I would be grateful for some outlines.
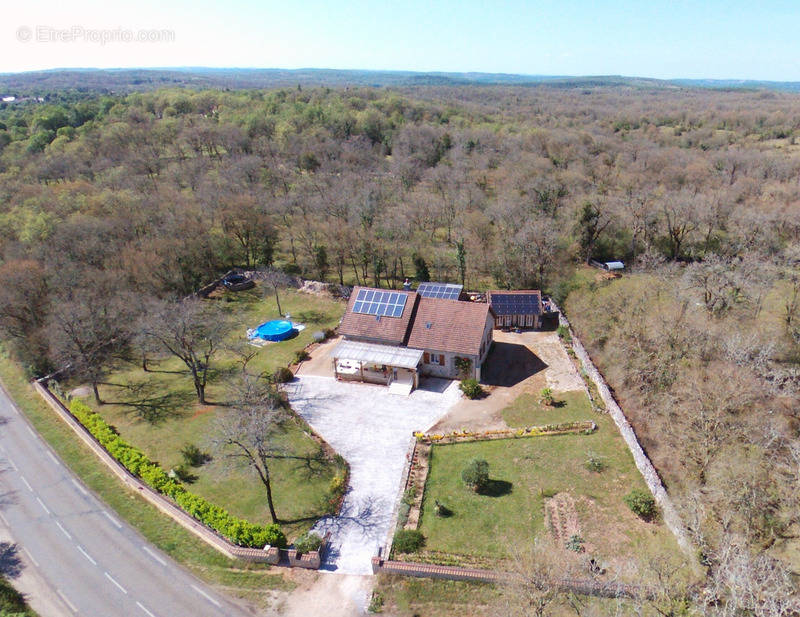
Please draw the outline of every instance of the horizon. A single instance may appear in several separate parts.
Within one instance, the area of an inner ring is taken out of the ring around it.
[[[493,76],[527,78],[544,81],[553,80],[607,79],[640,80],[670,83],[685,82],[755,83],[794,84],[800,83],[800,78],[793,80],[727,77],[690,77],[680,76],[665,78],[641,75],[613,73],[601,74],[560,74],[514,73],[498,71],[458,71],[436,70],[423,71],[408,69],[378,69],[315,67],[311,66],[294,68],[263,66],[202,66],[182,65],[180,66],[56,66],[49,68],[14,71],[0,71],[0,76],[18,76],[44,73],[150,71],[198,72],[227,71],[263,71],[292,73],[311,72],[351,73],[360,74],[377,74],[454,76]]]
[[[360,0],[334,5],[315,0],[293,7],[272,1],[232,0],[223,7],[206,0],[179,0],[166,6],[153,0],[140,0],[135,13],[123,6],[99,6],[84,0],[63,7],[54,0],[44,0],[35,6],[11,5],[0,38],[0,73],[87,69],[110,70],[122,69],[161,70],[170,67],[200,67],[212,69],[295,70],[318,66],[322,70],[435,73],[475,73],[549,77],[624,76],[664,80],[694,79],[729,81],[800,81],[800,42],[794,34],[796,10],[791,2],[774,1],[756,6],[740,1],[710,0],[700,5],[683,1],[640,4],[619,0],[600,3],[578,0],[566,6],[556,3],[509,0],[491,6],[479,1],[442,0],[434,5],[412,0],[402,6]]]

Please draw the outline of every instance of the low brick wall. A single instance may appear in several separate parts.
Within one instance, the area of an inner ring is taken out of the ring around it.
[[[53,410],[121,481],[153,506],[199,538],[229,558],[245,561],[314,569],[319,569],[327,544],[328,536],[323,540],[323,544],[319,551],[312,551],[297,558],[295,549],[279,549],[275,546],[264,549],[245,548],[233,544],[186,513],[173,502],[142,482],[111,456],[91,434],[53,394],[38,381],[33,381],[32,386]]]

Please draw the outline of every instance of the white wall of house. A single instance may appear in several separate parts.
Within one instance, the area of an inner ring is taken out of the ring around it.
[[[423,356],[423,360],[420,368],[423,375],[452,379],[458,378],[458,371],[455,361],[456,357],[460,357],[469,358],[472,362],[474,369],[477,356],[472,356],[434,350],[426,350]]]

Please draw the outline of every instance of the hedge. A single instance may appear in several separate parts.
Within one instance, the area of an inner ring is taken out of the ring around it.
[[[203,498],[190,492],[177,480],[172,478],[156,463],[150,460],[143,452],[124,441],[114,428],[107,424],[100,415],[93,411],[82,401],[75,399],[70,403],[70,411],[110,454],[129,471],[158,492],[171,498],[188,514],[219,533],[238,546],[261,548],[267,544],[280,547],[286,547],[286,538],[277,524],[262,526],[232,516],[224,509],[209,502]]]

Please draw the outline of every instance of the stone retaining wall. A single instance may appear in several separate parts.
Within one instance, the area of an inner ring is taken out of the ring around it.
[[[588,353],[574,332],[565,316],[559,311],[559,324],[568,328],[572,339],[572,347],[577,357],[582,363],[586,373],[596,386],[600,396],[606,406],[606,412],[612,417],[628,447],[634,459],[636,465],[662,512],[664,522],[676,538],[681,548],[689,555],[693,550],[687,534],[686,529],[655,468],[643,450],[632,427],[614,398],[602,375],[593,363]]]
[[[111,456],[94,437],[50,391],[37,380],[31,383],[37,392],[54,411],[123,483],[160,511],[202,540],[229,558],[245,561],[314,569],[319,569],[324,552],[327,546],[328,536],[324,539],[319,551],[312,551],[297,558],[295,549],[280,549],[274,546],[263,549],[245,548],[233,544],[186,513],[170,500],[142,482]]]

